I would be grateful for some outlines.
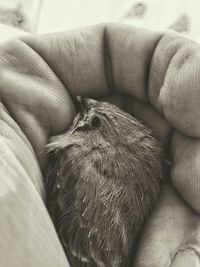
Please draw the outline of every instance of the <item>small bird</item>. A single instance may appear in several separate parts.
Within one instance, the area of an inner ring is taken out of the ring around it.
[[[151,131],[140,122],[114,105],[77,96],[76,100],[77,114],[69,130],[63,134],[51,138],[45,149],[49,156],[48,166],[45,171],[44,180],[47,193],[47,207],[65,251],[71,267],[77,267],[81,266],[88,267],[121,267],[130,266],[136,240],[145,220],[158,201],[163,174],[163,150],[161,144],[153,135]]]

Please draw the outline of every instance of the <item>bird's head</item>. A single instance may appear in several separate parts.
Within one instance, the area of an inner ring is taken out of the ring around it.
[[[143,139],[151,134],[151,131],[145,127],[137,120],[127,113],[123,111],[116,106],[106,102],[102,102],[91,99],[85,98],[79,96],[75,98],[74,104],[77,112],[77,114],[71,126],[67,132],[59,136],[51,138],[50,143],[47,147],[50,150],[62,148],[67,147],[73,144],[78,144],[84,141],[86,145],[94,146],[97,145],[103,146],[107,146],[111,145],[115,147],[119,145],[128,144],[129,142],[132,144]]]

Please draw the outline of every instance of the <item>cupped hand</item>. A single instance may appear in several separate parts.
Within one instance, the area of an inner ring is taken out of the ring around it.
[[[42,151],[49,137],[65,131],[71,123],[75,115],[75,111],[72,100],[72,96],[78,95],[111,101],[141,120],[151,128],[169,151],[172,159],[171,174],[166,181],[163,186],[159,203],[145,225],[134,260],[134,267],[200,266],[199,254],[200,250],[200,193],[200,169],[199,165],[200,151],[199,142],[200,132],[200,99],[199,94],[200,46],[172,32],[160,33],[137,29],[127,25],[109,24],[107,25],[98,25],[67,32],[56,33],[43,36],[28,36],[0,44],[0,69],[1,81],[0,92],[1,100],[8,112],[20,127],[25,135],[20,135],[27,147],[30,142],[42,170],[45,166],[46,159]],[[21,151],[18,146],[18,156],[23,164],[30,156],[30,152]],[[27,173],[33,172],[33,168],[30,163],[26,168]]]

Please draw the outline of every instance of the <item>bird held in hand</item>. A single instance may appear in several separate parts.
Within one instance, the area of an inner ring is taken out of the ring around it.
[[[51,138],[45,149],[49,154],[49,161],[44,178],[47,194],[47,206],[60,238],[71,266],[104,267],[120,267],[129,266],[134,248],[134,244],[140,230],[146,218],[157,202],[160,190],[160,186],[163,176],[162,163],[163,153],[160,142],[153,137],[152,132],[137,120],[117,107],[108,103],[77,97],[78,112],[71,127],[66,133]]]

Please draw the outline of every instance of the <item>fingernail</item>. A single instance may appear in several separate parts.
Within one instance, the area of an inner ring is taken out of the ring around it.
[[[200,259],[198,255],[195,251],[195,250],[189,248],[187,249],[178,251],[173,259],[171,264],[170,267],[200,267]]]

